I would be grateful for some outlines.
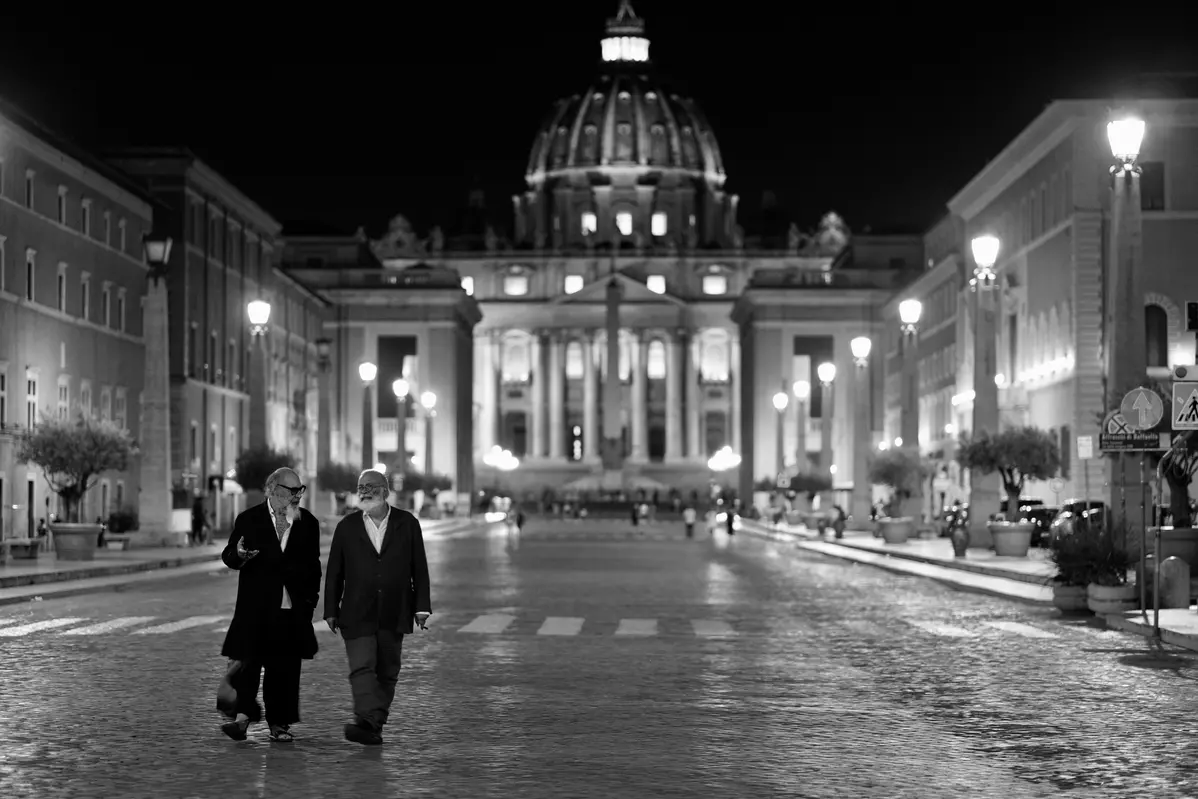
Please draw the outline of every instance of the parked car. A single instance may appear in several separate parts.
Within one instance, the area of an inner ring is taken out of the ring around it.
[[[1049,541],[1049,531],[1052,523],[1059,513],[1060,508],[1040,504],[1038,505],[1021,505],[1018,512],[1018,521],[1024,523],[1032,523],[1035,527],[1032,537],[1032,546],[1047,546]]]
[[[1083,523],[1092,526],[1100,526],[1104,524],[1106,507],[1102,501],[1073,499],[1065,502],[1049,526],[1049,542],[1056,542],[1061,537],[1071,535],[1078,524]]]

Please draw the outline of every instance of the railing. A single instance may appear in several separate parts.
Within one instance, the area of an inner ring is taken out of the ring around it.
[[[828,271],[827,270],[777,269],[757,269],[746,287],[751,289],[896,289],[908,282],[915,275],[909,271],[887,270],[844,269]]]

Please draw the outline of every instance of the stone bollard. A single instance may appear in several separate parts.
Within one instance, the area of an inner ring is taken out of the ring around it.
[[[1188,609],[1189,605],[1190,585],[1190,567],[1186,562],[1175,556],[1171,556],[1163,561],[1159,569],[1160,591],[1160,601],[1159,608],[1164,609]]]

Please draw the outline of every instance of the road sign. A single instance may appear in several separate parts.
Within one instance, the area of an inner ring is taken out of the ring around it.
[[[1059,493],[1065,487],[1065,482],[1060,478],[1054,478],[1049,481],[1049,488],[1055,493]]]
[[[1163,417],[1163,402],[1157,393],[1143,387],[1139,387],[1128,392],[1122,400],[1120,411],[1129,428],[1133,430],[1148,430],[1157,426]]]
[[[1077,456],[1079,460],[1088,460],[1093,458],[1093,436],[1078,436],[1076,440],[1077,452]]]
[[[1172,366],[1173,374],[1172,380],[1177,381],[1186,381],[1193,382],[1198,381],[1198,365],[1183,365]]]
[[[784,472],[780,472],[777,476],[776,483],[777,488],[782,489],[788,489],[791,483],[790,477]]]
[[[1172,387],[1173,430],[1198,430],[1198,382],[1173,382]]]
[[[1155,451],[1168,449],[1170,444],[1170,433],[1148,432],[1131,428],[1119,410],[1108,414],[1105,418],[1099,436],[1099,448],[1103,451]]]

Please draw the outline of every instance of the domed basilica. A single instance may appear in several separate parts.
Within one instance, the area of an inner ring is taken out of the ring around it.
[[[742,229],[715,133],[697,104],[657,81],[644,22],[624,0],[600,40],[600,72],[587,90],[555,102],[533,138],[523,192],[512,198],[513,224],[498,223],[477,192],[456,220],[420,235],[399,215],[381,238],[286,235],[284,266],[288,274],[328,300],[331,337],[330,402],[322,461],[394,465],[406,451],[412,468],[451,476],[458,494],[500,482],[518,490],[706,490],[711,455],[727,447],[742,460],[722,478],[746,494],[755,483],[798,471],[825,474],[842,490],[854,484],[854,452],[874,441],[854,441],[855,429],[881,429],[881,401],[865,425],[854,424],[854,391],[881,397],[882,368],[855,371],[848,341],[883,332],[880,309],[922,265],[922,237],[857,235],[831,211],[809,232],[783,219],[767,194],[753,230]],[[776,409],[771,398],[800,380],[814,386],[809,398],[794,395],[785,410]],[[518,468],[501,473],[490,455],[498,446],[519,458]],[[841,377],[821,390],[815,366],[834,362]],[[369,384],[358,369],[364,362],[378,367]],[[430,391],[436,401],[426,410],[419,399]]]

